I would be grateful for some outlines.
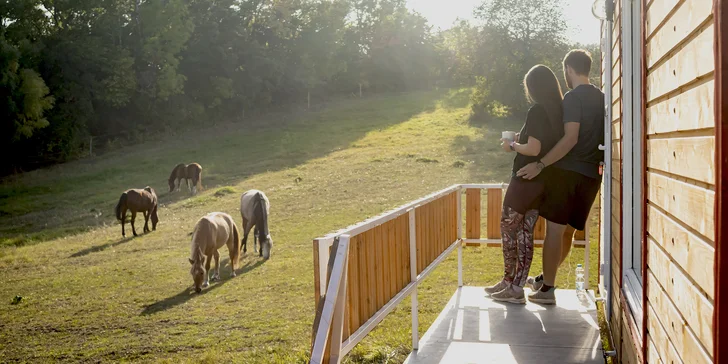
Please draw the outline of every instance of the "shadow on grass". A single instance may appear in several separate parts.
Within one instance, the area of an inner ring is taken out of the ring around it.
[[[145,307],[139,316],[148,316],[174,307],[184,303],[197,296],[207,294],[217,289],[236,277],[229,277],[229,273],[225,272],[221,272],[221,277],[228,273],[228,278],[223,278],[216,282],[211,282],[211,285],[207,288],[203,289],[199,294],[195,293],[192,287],[187,287],[177,294],[157,302]],[[235,275],[239,276],[255,269],[259,267],[267,261],[263,259],[259,259],[253,262],[247,262],[244,266],[237,269]],[[221,267],[225,267],[230,260],[225,259],[220,262]],[[211,268],[214,269],[214,261]]]
[[[69,258],[81,257],[96,252],[102,251],[108,248],[114,247],[128,242],[135,238],[131,236],[122,239],[118,241],[104,244],[90,247],[77,252],[69,256]]]
[[[0,241],[13,239],[13,244],[18,245],[49,240],[42,232],[59,232],[48,236],[56,238],[68,235],[62,229],[73,227],[93,228],[114,222],[113,209],[122,190],[152,186],[157,191],[162,210],[170,205],[182,203],[192,206],[205,203],[214,197],[209,191],[224,185],[235,185],[258,174],[285,170],[349,147],[369,132],[402,123],[421,113],[435,110],[447,90],[379,95],[359,100],[343,100],[324,110],[301,113],[283,113],[242,122],[234,122],[170,136],[163,140],[127,147],[100,157],[56,166],[43,170],[38,170],[0,183],[0,206],[20,206],[24,208],[5,211],[0,217]],[[203,191],[194,196],[184,190],[176,193],[168,193],[167,177],[177,163],[194,161],[203,165]],[[60,202],[70,200],[79,201],[74,206],[65,206]],[[104,214],[94,219],[89,211],[100,211]],[[452,100],[445,103],[456,106],[460,101]],[[77,217],[90,215],[86,220]]]

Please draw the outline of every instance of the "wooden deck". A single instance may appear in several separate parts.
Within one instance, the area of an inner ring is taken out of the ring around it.
[[[467,363],[521,364],[532,363],[604,363],[594,303],[585,297],[578,297],[575,290],[557,290],[557,306],[542,306],[530,303],[525,305],[505,304],[492,301],[486,297],[482,287],[463,287],[458,289],[436,320],[420,340],[420,350],[411,353],[405,364],[446,363],[450,364]]]

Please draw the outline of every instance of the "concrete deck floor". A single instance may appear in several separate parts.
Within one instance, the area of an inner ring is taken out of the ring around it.
[[[458,289],[436,320],[420,340],[419,350],[412,352],[404,363],[408,364],[453,363],[503,364],[554,363],[604,363],[595,306],[586,296],[577,296],[575,290],[556,290],[557,305],[543,306],[531,303],[520,305],[495,302],[488,298],[481,287],[463,287]]]

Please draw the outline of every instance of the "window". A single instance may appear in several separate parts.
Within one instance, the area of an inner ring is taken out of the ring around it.
[[[642,214],[644,206],[642,177],[643,159],[642,140],[644,136],[642,128],[642,111],[641,98],[642,92],[641,33],[641,16],[640,2],[636,0],[623,0],[622,26],[623,82],[623,179],[622,183],[623,261],[623,293],[641,333],[643,309],[642,302],[642,288],[643,282],[642,261],[643,251]]]

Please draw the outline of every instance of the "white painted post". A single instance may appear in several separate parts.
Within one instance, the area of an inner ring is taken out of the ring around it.
[[[345,297],[346,273],[346,266],[348,262],[348,255],[349,235],[342,235],[340,237],[331,273],[330,283],[326,290],[326,296],[318,329],[317,330],[312,351],[311,360],[312,363],[322,363],[327,344],[329,330],[332,330],[332,357],[339,354],[341,345],[341,337],[343,329],[343,316],[344,314],[341,296]],[[336,337],[338,329],[338,339]]]
[[[348,265],[348,255],[349,235],[342,235],[339,239],[339,249],[344,248],[345,254],[343,260],[343,270],[341,274],[341,281],[339,287],[333,316],[330,358],[329,364],[339,364],[341,361],[341,351],[343,335],[347,283]]]
[[[458,251],[458,287],[463,287],[463,271],[462,248],[463,245],[462,240],[462,214],[461,210],[462,190],[461,188],[458,188],[457,193],[457,239],[459,240]]]
[[[411,295],[412,334],[412,338],[413,350],[418,350],[419,345],[418,322],[417,274],[416,237],[415,209],[413,207],[409,212],[410,255],[411,280],[415,285]]]

